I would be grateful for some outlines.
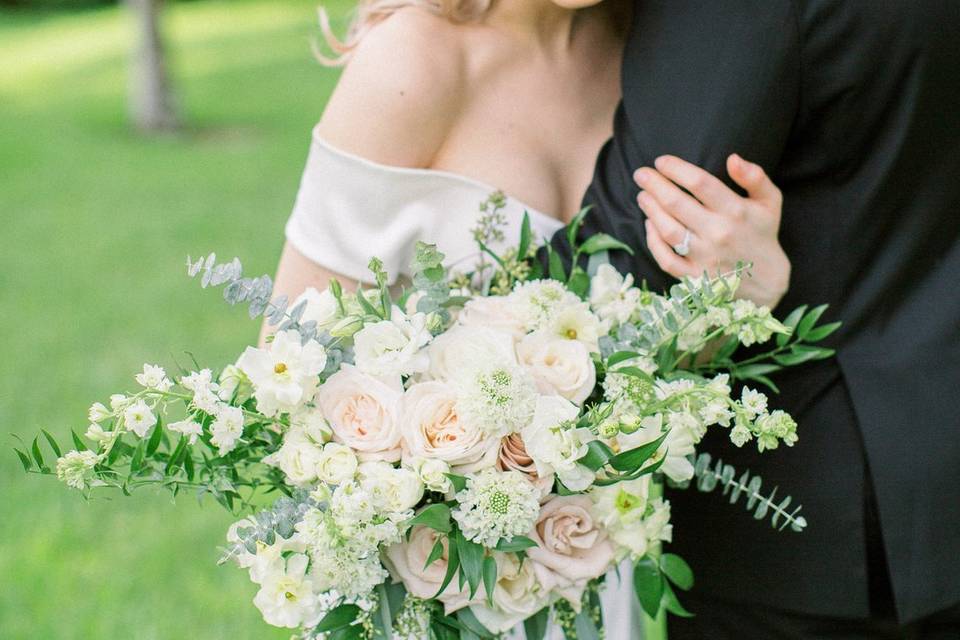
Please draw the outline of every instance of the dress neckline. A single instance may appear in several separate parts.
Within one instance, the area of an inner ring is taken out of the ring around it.
[[[478,188],[490,193],[502,190],[479,180],[454,172],[429,168],[405,167],[383,164],[343,150],[323,139],[315,127],[313,134],[313,141],[329,152],[333,154],[370,168],[385,172],[391,172],[396,174],[429,176],[447,179]],[[537,218],[541,223],[550,227],[555,231],[562,228],[566,225],[559,219],[542,212],[537,209],[510,195],[505,193],[505,197],[527,212],[532,219]]]

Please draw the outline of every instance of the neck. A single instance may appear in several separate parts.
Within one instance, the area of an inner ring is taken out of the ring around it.
[[[541,48],[551,50],[559,49],[564,50],[569,47],[572,37],[577,10],[567,9],[559,6],[550,0],[494,0],[486,19],[487,24],[502,29],[532,42]]]

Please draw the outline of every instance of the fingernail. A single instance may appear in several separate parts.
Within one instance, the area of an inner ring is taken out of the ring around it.
[[[645,167],[636,171],[634,175],[635,181],[640,184],[644,186],[647,182],[649,177],[648,171]]]
[[[637,196],[638,205],[643,207],[648,197],[649,197],[646,191],[641,190]]]

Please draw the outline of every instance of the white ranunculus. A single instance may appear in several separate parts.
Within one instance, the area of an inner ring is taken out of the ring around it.
[[[500,296],[489,296],[487,297],[475,297],[467,302],[457,318],[458,324],[467,327],[485,327],[506,333],[518,339],[526,332],[523,322],[514,311],[514,306],[508,297]]]
[[[524,337],[517,345],[516,350],[519,362],[531,375],[541,393],[548,394],[557,394],[580,406],[591,393],[596,383],[596,372],[593,360],[587,347],[579,341],[560,338],[546,332],[535,332]]]
[[[378,459],[392,461],[399,461],[401,453],[401,431],[398,418],[398,407],[403,389],[398,377],[389,384],[380,379],[367,375],[350,365],[343,365],[340,371],[331,376],[320,388],[315,399],[332,430],[336,441],[346,444],[356,452],[360,460]]]
[[[322,292],[313,287],[309,287],[291,304],[292,309],[302,302],[306,302],[306,306],[300,319],[300,323],[314,321],[318,330],[327,330],[337,322],[340,316],[339,307],[336,299],[329,289],[324,289]]]
[[[481,604],[473,604],[470,608],[480,622],[489,630],[495,634],[505,633],[519,623],[532,616],[549,603],[551,593],[539,582],[532,562],[520,562],[514,554],[503,554],[495,551],[494,556],[497,560],[498,570],[493,596],[493,608],[489,607],[485,601]]]
[[[191,417],[184,420],[168,424],[167,427],[170,431],[176,432],[189,437],[189,445],[195,444],[198,438],[202,433],[202,425]]]
[[[153,413],[150,407],[142,400],[138,400],[124,409],[123,414],[124,424],[128,430],[134,433],[139,437],[143,438],[157,422],[157,418]]]
[[[521,431],[527,454],[532,458],[536,466],[538,475],[545,476],[554,473],[569,490],[582,491],[589,487],[595,477],[594,472],[576,462],[588,452],[587,443],[595,438],[591,431],[585,428],[576,428],[573,424],[579,413],[579,409],[567,400],[558,396],[539,396],[533,418],[529,426]]]
[[[352,449],[346,445],[331,442],[324,445],[317,462],[316,473],[320,480],[329,484],[337,485],[353,479],[358,466],[358,460]]]
[[[265,621],[269,624],[277,627],[294,628],[302,626],[309,627],[319,622],[323,612],[313,588],[312,580],[307,576],[309,557],[303,554],[293,554],[274,570],[264,577],[261,588],[254,598],[254,603],[261,612]]]
[[[272,416],[282,412],[292,412],[312,396],[326,363],[326,351],[317,341],[309,341],[304,345],[298,332],[291,330],[277,333],[268,350],[248,346],[236,364],[250,380],[253,386],[258,410],[265,415]]]
[[[293,427],[284,435],[282,446],[275,452],[265,457],[262,462],[281,469],[290,484],[302,486],[312,482],[317,478],[319,464],[321,460],[321,449],[300,429]]]
[[[429,381],[413,385],[407,390],[401,402],[401,428],[403,436],[403,447],[406,456],[440,460],[464,473],[494,464],[499,440],[461,419],[456,408],[458,397],[454,387],[441,382]]]
[[[424,488],[417,473],[407,468],[395,468],[389,463],[376,461],[362,463],[358,469],[361,488],[371,495],[375,507],[378,511],[395,512],[402,512],[415,506],[423,496]]]
[[[380,377],[407,375],[425,371],[429,365],[429,359],[422,350],[430,341],[432,336],[426,325],[426,315],[420,312],[408,317],[397,307],[393,307],[390,319],[366,325],[354,335],[355,362],[358,369],[369,375]]]
[[[489,327],[456,325],[448,331],[435,338],[429,349],[430,366],[429,371],[432,378],[443,381],[448,381],[462,377],[475,363],[496,361],[512,364],[516,362],[513,336],[505,332]]]
[[[450,465],[444,461],[436,458],[410,457],[404,456],[403,465],[416,473],[427,490],[441,493],[445,493],[451,490],[452,486],[451,479],[447,476],[451,471]]]
[[[217,416],[210,427],[211,436],[211,443],[218,447],[219,455],[225,455],[234,449],[243,432],[244,418],[242,410],[237,407],[223,406],[218,412]]]

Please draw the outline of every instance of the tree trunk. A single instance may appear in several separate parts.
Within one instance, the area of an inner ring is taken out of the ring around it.
[[[132,55],[130,77],[130,106],[132,119],[138,129],[149,132],[175,130],[179,124],[167,75],[160,25],[160,16],[163,0],[127,0],[136,21],[137,36]]]

